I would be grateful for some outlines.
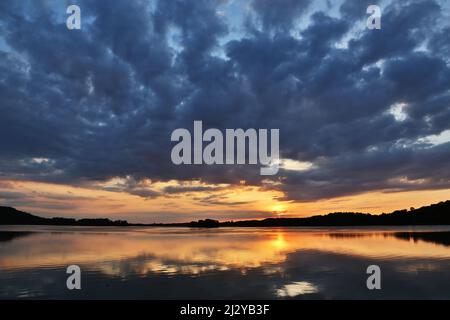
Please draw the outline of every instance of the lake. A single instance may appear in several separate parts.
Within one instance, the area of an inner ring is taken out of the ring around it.
[[[383,227],[351,228],[229,228],[207,229],[141,227],[72,227],[50,226],[0,226],[0,298],[7,299],[252,299],[450,299],[450,227]],[[68,290],[66,268],[74,264],[81,267],[81,290]],[[366,270],[369,265],[378,265],[381,269],[381,290],[368,290],[366,284],[368,276]]]

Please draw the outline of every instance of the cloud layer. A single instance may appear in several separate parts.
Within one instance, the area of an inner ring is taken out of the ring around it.
[[[307,201],[377,190],[397,191],[450,188],[450,143],[445,138],[431,143],[428,138],[450,130],[450,53],[448,3],[436,0],[410,1],[383,1],[382,30],[365,29],[367,1],[347,0],[331,4],[326,1],[257,0],[249,1],[174,0],[166,1],[103,1],[77,0],[82,12],[82,30],[67,30],[65,24],[67,3],[63,1],[3,1],[0,5],[0,177],[77,185],[103,182],[118,177],[134,181],[181,181],[200,180],[205,183],[238,185],[243,179],[248,184],[283,191],[286,200]],[[177,128],[192,128],[193,120],[203,120],[204,127],[225,128],[280,128],[280,151],[283,158],[313,164],[306,170],[283,170],[270,181],[261,181],[258,166],[174,166],[170,159],[170,133]],[[143,197],[162,196],[158,192],[130,185],[120,189]],[[163,194],[174,195],[194,190],[181,186],[167,188]],[[13,198],[20,195],[10,193],[2,196]],[[220,199],[210,198],[212,204]]]

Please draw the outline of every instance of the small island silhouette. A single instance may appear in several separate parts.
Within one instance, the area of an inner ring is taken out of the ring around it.
[[[0,225],[50,225],[73,226],[152,226],[171,227],[169,226],[200,228],[235,227],[278,227],[301,226],[387,226],[416,225],[450,225],[450,199],[449,200],[426,206],[417,209],[413,208],[395,211],[391,213],[385,213],[377,215],[367,213],[347,212],[339,212],[302,218],[269,218],[261,220],[245,220],[220,222],[216,220],[210,219],[201,220],[183,223],[159,223],[147,224],[129,223],[124,220],[111,220],[106,218],[86,219],[78,219],[57,217],[53,218],[45,218],[23,212],[11,207],[0,206]]]

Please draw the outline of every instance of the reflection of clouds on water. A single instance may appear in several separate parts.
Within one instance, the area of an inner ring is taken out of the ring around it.
[[[49,265],[96,264],[105,261],[117,261],[144,256],[152,256],[165,263],[170,261],[177,265],[183,264],[200,265],[215,265],[219,268],[239,268],[245,273],[245,269],[271,265],[276,266],[285,261],[288,254],[301,250],[315,250],[375,258],[450,258],[450,247],[441,245],[449,233],[437,233],[433,236],[418,232],[419,241],[404,241],[411,237],[409,233],[407,238],[401,233],[378,231],[359,231],[354,229],[345,231],[337,229],[330,230],[280,229],[245,229],[227,228],[219,231],[181,229],[141,228],[119,229],[102,229],[102,233],[95,229],[82,229],[75,232],[71,229],[59,229],[54,227],[50,230],[44,229],[24,237],[15,238],[14,242],[7,242],[0,250],[0,269],[35,268]],[[161,266],[160,270],[169,269],[175,272],[171,267]]]
[[[281,297],[294,297],[299,295],[315,293],[319,291],[319,290],[316,286],[311,283],[302,281],[304,282],[295,282],[285,285],[280,289],[276,289],[276,296]]]
[[[0,232],[0,242],[6,242],[11,241],[17,238],[27,236],[32,234],[32,232],[28,232],[12,231],[2,231],[4,232]]]
[[[95,270],[99,271],[106,275],[111,276],[124,277],[132,275],[137,275],[141,277],[152,276],[155,274],[174,275],[179,275],[194,276],[209,272],[217,272],[229,270],[229,268],[221,265],[204,263],[191,263],[183,261],[168,261],[162,260],[156,257],[143,255],[135,258],[113,261],[107,261],[96,264]]]
[[[244,269],[234,268],[223,269],[216,264],[200,264],[158,260],[158,258],[149,256],[81,265],[83,290],[79,292],[68,291],[65,286],[66,277],[63,266],[53,266],[53,268],[37,268],[30,272],[24,269],[0,273],[1,298],[18,297],[104,299],[206,299],[365,299],[434,298],[450,298],[450,260],[428,259],[419,260],[413,259],[384,261],[349,255],[311,250],[301,250],[288,254],[286,260],[277,264]],[[370,264],[380,264],[382,271],[383,291],[369,291],[366,287],[366,267]],[[434,265],[439,272],[425,271],[418,268],[418,273],[404,272],[403,268]]]
[[[182,229],[120,229],[119,233],[112,229],[102,233],[83,230],[77,232],[46,230],[36,227],[32,230],[38,232],[0,243],[0,298],[21,297],[74,298],[199,299],[271,299],[329,299],[450,298],[450,248],[442,244],[443,233],[430,236],[424,233],[399,235],[391,231],[337,230],[283,228],[277,229],[227,229],[211,231]],[[83,291],[70,293],[65,286],[65,266],[74,263],[80,265],[82,272]],[[383,290],[377,292],[366,290],[366,267],[371,264],[381,265]],[[404,241],[412,237],[419,241]]]
[[[409,240],[407,241],[417,242],[421,241],[426,242],[433,243],[444,246],[450,246],[450,231],[439,231],[437,232],[398,232],[394,233],[394,236],[400,239]]]

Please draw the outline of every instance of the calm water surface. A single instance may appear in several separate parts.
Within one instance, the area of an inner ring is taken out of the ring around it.
[[[106,298],[137,299],[274,299],[384,299],[425,298],[450,299],[450,227],[352,228],[230,228],[208,229],[169,228],[58,227],[42,226],[0,226],[0,298],[15,298],[102,299]],[[80,265],[82,272],[82,290],[69,291],[66,287],[66,267],[72,264]],[[382,290],[371,291],[366,288],[366,267],[372,264],[380,265],[382,272]]]

